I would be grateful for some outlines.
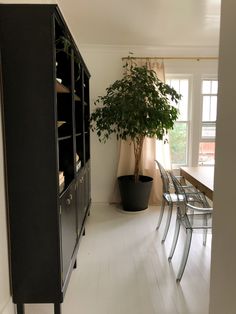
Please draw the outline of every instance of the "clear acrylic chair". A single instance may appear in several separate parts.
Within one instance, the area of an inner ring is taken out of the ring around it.
[[[161,209],[157,225],[156,230],[158,230],[161,224],[165,208],[166,203],[167,204],[169,208],[168,209],[166,222],[162,239],[162,241],[160,242],[164,243],[169,230],[169,228],[171,220],[173,208],[173,206],[177,204],[181,201],[184,201],[184,196],[179,194],[178,198],[176,194],[170,190],[173,189],[173,184],[171,181],[168,173],[159,161],[155,160],[156,164],[157,164],[159,169],[163,187],[162,200]],[[184,185],[186,184],[182,185],[188,197],[189,202],[193,202],[194,198],[194,195],[199,192],[196,188],[191,185]],[[182,179],[183,178],[179,176],[180,183]]]
[[[183,275],[189,254],[191,243],[192,238],[192,234],[194,230],[203,230],[203,245],[206,245],[207,235],[208,230],[212,228],[212,216],[213,208],[209,204],[204,194],[199,192],[195,197],[194,205],[189,203],[188,202],[188,197],[184,189],[179,182],[179,181],[170,171],[170,175],[175,189],[176,195],[180,202],[177,205],[177,209],[176,224],[171,250],[168,258],[169,262],[171,261],[176,248],[177,243],[181,226],[185,229],[186,233],[186,237],[184,249],[183,254],[177,276],[176,281],[180,282]]]

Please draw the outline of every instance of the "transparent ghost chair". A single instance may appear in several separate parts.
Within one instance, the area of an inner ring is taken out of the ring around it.
[[[192,238],[192,234],[194,230],[203,230],[203,245],[206,245],[207,235],[208,230],[212,228],[212,218],[213,208],[209,204],[204,194],[200,192],[195,196],[195,200],[194,205],[188,202],[188,197],[184,189],[179,182],[179,181],[170,171],[170,175],[175,189],[176,195],[179,200],[177,207],[176,223],[174,235],[171,250],[168,258],[169,262],[171,261],[176,248],[177,242],[179,237],[180,227],[182,226],[186,232],[186,236],[183,254],[182,257],[177,276],[176,281],[180,282],[183,275],[189,254],[191,243]]]
[[[159,169],[162,182],[163,189],[162,194],[162,200],[161,209],[157,225],[156,230],[158,230],[161,224],[166,204],[168,205],[168,210],[167,215],[166,222],[163,235],[161,243],[162,242],[163,244],[165,240],[168,233],[172,215],[173,207],[175,205],[182,201],[184,201],[184,195],[181,195],[177,196],[175,192],[171,190],[173,190],[173,184],[168,173],[159,161],[155,160],[156,164],[157,164]],[[182,185],[185,191],[188,198],[188,201],[192,203],[194,201],[195,195],[199,192],[196,188],[191,185],[187,185],[183,182],[184,184]],[[182,177],[178,176],[178,180],[183,181]]]

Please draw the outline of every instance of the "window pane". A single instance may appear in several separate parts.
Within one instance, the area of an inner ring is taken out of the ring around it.
[[[210,117],[210,121],[216,121],[217,107],[217,96],[211,96],[211,106]]]
[[[218,81],[212,81],[212,86],[211,93],[213,94],[217,94],[218,92]]]
[[[179,79],[171,79],[168,84],[172,87],[173,87],[178,93],[180,88]]]
[[[202,128],[202,136],[203,140],[205,138],[215,138],[216,132],[216,126],[214,125],[203,125]]]
[[[187,164],[187,123],[176,123],[174,129],[169,132],[169,140],[170,144],[171,158],[172,164],[183,165]]]
[[[182,96],[182,97],[179,104],[180,115],[179,120],[182,121],[187,121],[188,119],[188,98],[189,98],[188,94],[189,88],[188,89],[189,83],[189,81],[187,80],[180,80],[180,87],[179,92]]]
[[[189,81],[186,79],[171,79],[167,80],[166,79],[167,84],[168,84],[173,88],[177,91],[176,92],[182,95],[182,97],[178,104],[176,105],[173,101],[172,105],[176,106],[179,110],[180,111],[178,119],[178,121],[187,121],[188,119],[188,101]]]
[[[210,111],[211,97],[209,96],[203,96],[203,106],[202,117],[202,121],[209,121],[210,119]]]
[[[199,165],[214,165],[215,163],[215,143],[213,142],[201,142],[199,146]]]
[[[202,94],[210,94],[211,92],[211,81],[209,80],[203,80],[202,85]]]
[[[216,126],[217,104],[218,80],[203,80],[202,85],[202,95],[203,99],[202,108],[202,125],[201,136],[202,142],[199,143],[199,164],[204,165],[214,165],[215,161],[215,141],[214,143],[216,132]]]

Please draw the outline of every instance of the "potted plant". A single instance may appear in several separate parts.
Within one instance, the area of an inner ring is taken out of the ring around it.
[[[95,101],[95,106],[98,106],[91,115],[90,120],[91,130],[97,133],[100,142],[106,142],[112,134],[115,134],[117,139],[128,140],[132,141],[134,149],[135,162],[133,175],[119,177],[118,179],[120,190],[122,203],[124,210],[141,210],[147,208],[153,178],[140,175],[140,163],[144,141],[145,137],[154,137],[162,141],[168,130],[173,128],[174,123],[178,116],[178,109],[170,103],[173,102],[178,103],[181,97],[173,88],[158,79],[155,71],[149,69],[145,66],[136,66],[133,62],[127,63],[124,67],[124,75],[122,79],[116,81],[106,89],[106,95],[97,97],[99,98]],[[146,200],[142,200],[141,191],[145,194]],[[137,188],[142,190],[132,192],[133,188]],[[126,188],[122,188],[124,183]],[[145,184],[149,187],[144,188]]]

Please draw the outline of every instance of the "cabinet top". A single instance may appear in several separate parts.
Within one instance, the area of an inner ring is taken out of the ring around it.
[[[71,33],[68,27],[59,7],[57,4],[32,4],[30,3],[28,4],[0,3],[0,19],[1,19],[7,16],[9,19],[12,15],[17,16],[21,15],[23,20],[25,14],[30,15],[36,16],[40,13],[45,12],[45,14],[53,15],[62,26],[65,30],[69,37],[72,45],[73,45],[79,56],[82,63],[83,67],[86,72],[87,76],[89,77],[91,76],[89,71],[87,67]]]

